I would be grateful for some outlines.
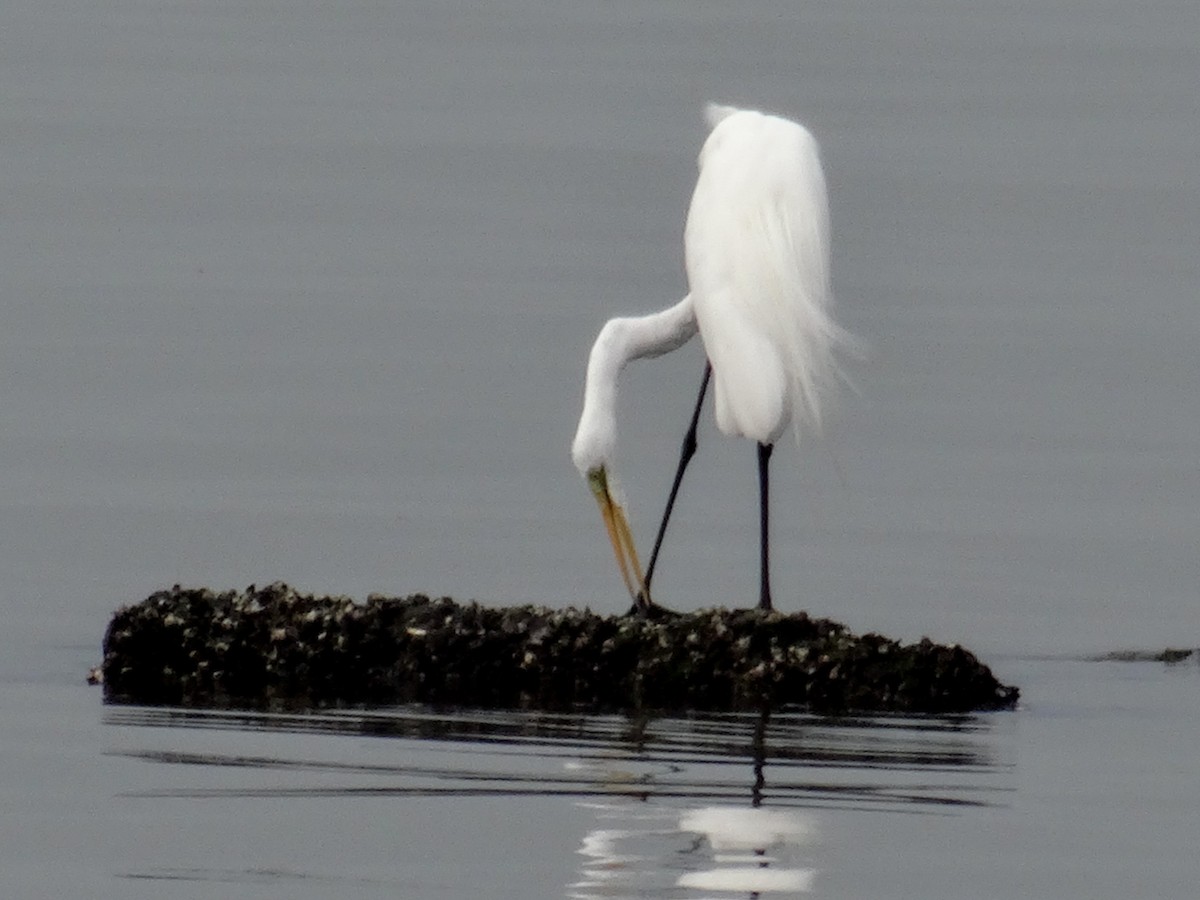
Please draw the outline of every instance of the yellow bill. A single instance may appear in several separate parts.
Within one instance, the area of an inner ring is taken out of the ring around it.
[[[598,503],[625,584],[636,605],[644,608],[650,606],[651,602],[640,562],[638,558],[632,532],[621,505],[614,499],[609,491],[606,470],[602,466],[588,472],[588,482]]]

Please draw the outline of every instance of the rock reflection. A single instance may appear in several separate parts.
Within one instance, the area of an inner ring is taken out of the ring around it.
[[[211,803],[267,798],[281,803],[442,799],[467,806],[479,801],[520,815],[526,801],[560,798],[571,812],[554,807],[575,832],[565,840],[575,852],[560,875],[571,899],[626,898],[686,900],[798,897],[823,885],[816,823],[832,830],[847,811],[922,817],[955,816],[1008,803],[1013,791],[1012,719],[1002,716],[919,716],[823,717],[797,711],[664,718],[417,707],[289,713],[171,710],[124,707],[105,709],[107,755],[152,765],[122,798],[157,801],[183,798]]]

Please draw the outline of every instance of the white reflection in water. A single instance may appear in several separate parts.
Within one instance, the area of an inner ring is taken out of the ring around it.
[[[768,848],[782,844],[797,845],[808,841],[815,833],[815,824],[811,818],[791,811],[751,807],[710,806],[685,812],[680,819],[680,829],[703,834],[714,851],[752,851],[763,854]]]
[[[677,882],[678,886],[698,889],[737,892],[748,892],[753,896],[766,892],[801,892],[810,891],[814,873],[808,869],[767,869],[764,864],[763,868],[731,867],[701,871],[680,876]]]
[[[573,900],[590,900],[639,896],[662,896],[662,891],[670,887],[670,881],[663,876],[663,857],[670,857],[680,849],[674,815],[671,810],[624,802],[609,803],[580,802],[579,807],[593,811],[600,825],[585,835],[577,852],[583,858],[579,880],[568,886],[567,896]]]
[[[808,843],[815,834],[815,823],[812,818],[793,811],[746,807],[711,806],[684,812],[680,818],[679,829],[700,835],[701,844],[706,844],[717,867],[681,874],[675,883],[681,887],[709,890],[748,892],[753,896],[762,893],[796,893],[810,890],[815,874],[811,868],[778,867],[779,857],[767,855],[769,850],[784,851]]]
[[[813,817],[790,810],[710,805],[681,812],[625,802],[579,804],[595,813],[599,825],[584,837],[577,852],[583,859],[579,880],[569,886],[567,896],[573,900],[658,897],[699,900],[695,891],[731,892],[753,898],[767,893],[780,898],[811,890],[816,872],[796,858],[817,833]]]

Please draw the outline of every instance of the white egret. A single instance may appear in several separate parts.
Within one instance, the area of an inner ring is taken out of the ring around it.
[[[674,306],[649,316],[611,319],[604,325],[589,355],[582,412],[572,447],[572,458],[597,498],[627,588],[642,611],[651,609],[649,586],[657,556],[683,472],[695,449],[696,425],[710,376],[715,380],[715,417],[720,431],[757,442],[760,491],[760,608],[771,609],[768,526],[768,463],[774,445],[791,425],[798,440],[802,427],[819,428],[822,396],[836,376],[835,348],[847,338],[830,316],[829,231],[827,192],[816,141],[804,127],[782,117],[710,104],[705,113],[711,130],[699,154],[699,174],[685,226],[685,261],[690,293]],[[661,355],[685,344],[699,330],[707,356],[704,378],[649,567],[643,576],[628,522],[611,486],[616,434],[615,406],[619,373],[630,360]]]

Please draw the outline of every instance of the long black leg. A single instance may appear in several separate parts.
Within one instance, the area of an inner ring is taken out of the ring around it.
[[[645,586],[648,594],[659,553],[668,523],[686,467],[695,453],[697,446],[696,437],[699,417],[711,375],[711,364],[706,360],[702,381],[688,431],[683,440],[680,459],[645,575]]]
[[[772,603],[770,585],[769,556],[769,515],[768,511],[769,499],[768,467],[773,445],[758,443],[758,463],[760,494],[760,598],[759,609],[772,610]]]

